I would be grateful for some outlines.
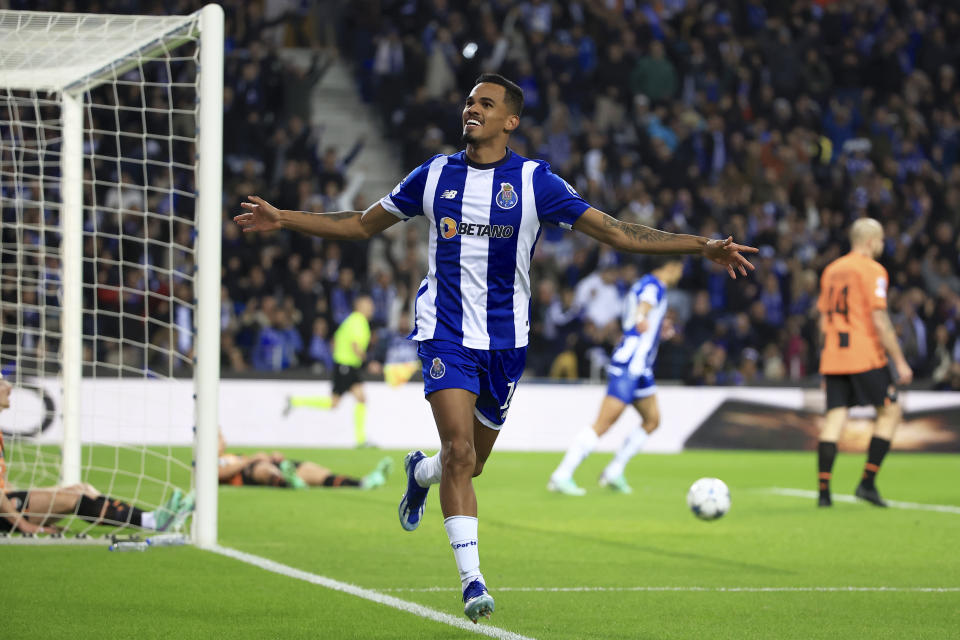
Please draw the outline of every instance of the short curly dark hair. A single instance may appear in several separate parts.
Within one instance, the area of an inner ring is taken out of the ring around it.
[[[484,73],[479,76],[475,82],[475,86],[483,83],[492,83],[505,87],[505,102],[515,115],[520,116],[523,109],[524,100],[523,91],[520,86],[506,78],[498,74],[490,73]]]

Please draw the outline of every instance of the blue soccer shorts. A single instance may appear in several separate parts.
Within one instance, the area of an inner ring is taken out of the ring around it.
[[[513,394],[525,368],[526,347],[498,350],[483,350],[468,348],[454,342],[443,340],[427,340],[418,342],[418,354],[422,362],[425,397],[438,390],[453,388],[464,389],[476,394],[475,415],[480,422],[491,429],[499,430],[504,423]]]
[[[636,400],[648,397],[656,393],[657,389],[652,371],[648,369],[638,375],[631,375],[627,366],[612,364],[608,366],[608,376],[607,395],[618,399],[627,404],[631,404]]]

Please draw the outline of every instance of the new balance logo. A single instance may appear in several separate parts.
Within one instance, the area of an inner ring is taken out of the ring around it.
[[[440,196],[440,198],[445,199],[455,199],[459,190],[445,190]]]

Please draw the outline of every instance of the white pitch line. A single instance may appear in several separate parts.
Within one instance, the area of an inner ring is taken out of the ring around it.
[[[265,570],[351,595],[416,615],[421,617],[500,640],[535,640],[535,639],[493,626],[473,623],[464,618],[455,616],[412,602],[404,600],[382,593],[298,569],[258,556],[230,548],[217,545],[208,550],[215,553],[238,560]]]
[[[753,593],[780,592],[906,592],[929,593],[960,593],[960,587],[860,587],[852,586],[830,587],[708,587],[686,586],[652,586],[610,587],[582,586],[580,587],[497,587],[494,592],[715,592],[736,593],[740,592]],[[439,592],[456,591],[456,589],[445,587],[428,587],[424,588],[392,588],[380,590],[388,592]]]
[[[928,511],[957,514],[960,514],[960,506],[916,503],[912,502],[905,502],[893,500],[886,500],[889,507],[902,509]],[[818,497],[818,492],[811,490],[806,490],[787,488],[773,487],[767,491],[774,494],[807,499],[814,499]],[[854,495],[844,495],[832,494],[833,500],[841,502],[855,503],[859,500]]]

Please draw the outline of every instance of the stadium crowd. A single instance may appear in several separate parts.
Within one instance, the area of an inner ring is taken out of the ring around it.
[[[707,264],[689,264],[673,308],[683,332],[662,347],[658,375],[697,384],[737,384],[802,378],[817,370],[815,310],[819,271],[847,248],[844,232],[853,218],[869,214],[885,223],[889,244],[883,260],[892,277],[890,307],[912,367],[941,387],[960,384],[958,244],[955,231],[960,220],[960,169],[957,165],[960,94],[954,79],[960,12],[933,2],[659,3],[433,2],[351,2],[339,19],[340,51],[354,63],[361,93],[383,114],[385,129],[401,148],[406,168],[459,147],[462,92],[481,71],[495,69],[520,82],[527,96],[523,124],[512,145],[519,154],[546,159],[594,205],[621,218],[675,231],[708,235],[725,231],[762,248],[756,275],[748,282],[728,282]],[[617,319],[621,294],[646,264],[592,248],[575,235],[547,229],[537,250],[530,365],[536,375],[596,377],[619,334]],[[338,302],[366,283],[403,312],[420,274],[422,238],[410,237],[401,263],[375,273],[365,272],[364,252],[328,244],[305,254],[280,248],[270,262],[288,260],[284,293],[323,286],[317,318],[303,319],[289,355],[303,363],[308,339],[329,331],[347,307]],[[305,277],[300,255],[321,255]],[[275,324],[296,323],[285,316],[305,313],[299,302]],[[378,303],[382,323],[390,324],[391,307]],[[255,266],[249,278],[274,283]],[[311,192],[328,191],[321,176]],[[275,185],[278,198],[294,190]]]
[[[960,8],[933,0],[662,1],[446,0],[364,0],[314,3],[226,0],[227,34],[222,329],[224,372],[274,371],[306,366],[330,370],[329,338],[360,290],[371,292],[376,305],[374,352],[408,327],[413,295],[425,270],[425,233],[411,224],[401,225],[388,247],[312,240],[290,233],[245,238],[229,220],[246,194],[259,193],[279,207],[318,211],[365,207],[382,193],[344,193],[351,162],[365,142],[340,150],[324,146],[322,127],[311,125],[309,94],[331,60],[341,57],[353,66],[361,95],[382,114],[385,132],[402,152],[404,169],[459,148],[463,94],[481,71],[498,71],[522,85],[527,103],[511,147],[521,155],[546,160],[594,206],[619,218],[672,231],[711,235],[726,233],[762,249],[751,278],[729,282],[724,271],[691,259],[670,303],[679,334],[661,346],[656,375],[693,384],[747,384],[804,379],[817,371],[816,302],[822,268],[849,248],[844,230],[860,215],[878,218],[886,228],[887,248],[881,260],[891,276],[889,306],[911,367],[935,388],[960,389],[960,83]],[[534,288],[529,366],[534,375],[561,378],[598,377],[618,337],[621,295],[649,264],[602,249],[573,233],[546,228],[534,254]],[[279,46],[311,47],[316,53],[308,69],[287,63],[276,53]],[[77,10],[116,4],[132,12],[137,4],[74,1]],[[200,4],[184,0],[164,9],[182,12]]]

